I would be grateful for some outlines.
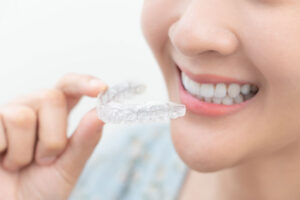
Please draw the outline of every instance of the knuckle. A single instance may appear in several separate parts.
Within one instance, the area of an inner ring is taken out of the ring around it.
[[[47,140],[44,144],[44,149],[45,147],[46,151],[55,152],[60,151],[64,149],[66,145],[66,139],[50,139],[52,140]]]
[[[46,89],[41,92],[41,100],[44,102],[49,102],[58,106],[65,106],[66,104],[66,98],[62,91],[61,91],[57,89]]]
[[[27,165],[31,162],[32,158],[31,157],[21,156],[17,158],[13,158],[7,159],[6,160],[3,164],[6,169],[15,171],[16,170],[17,170]]]
[[[0,141],[0,153],[6,150],[7,147],[7,143],[4,141]]]
[[[25,127],[30,126],[35,123],[36,123],[36,118],[37,120],[36,114],[32,109],[26,106],[15,106],[5,113],[4,118],[10,122],[11,123],[17,126],[21,126]]]
[[[14,164],[19,167],[21,167],[26,165],[30,163],[32,158],[32,157],[21,155],[23,156],[17,157],[19,158],[14,160]]]

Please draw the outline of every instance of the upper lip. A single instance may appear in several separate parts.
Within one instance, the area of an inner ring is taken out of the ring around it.
[[[240,80],[229,77],[222,76],[213,74],[194,74],[192,73],[188,70],[187,69],[177,65],[178,69],[183,72],[191,79],[196,82],[201,83],[208,83],[212,84],[223,83],[227,84],[231,83],[242,84],[252,84],[251,82],[247,81]]]

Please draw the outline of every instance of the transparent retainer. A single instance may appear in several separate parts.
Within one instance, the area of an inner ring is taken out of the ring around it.
[[[115,85],[111,87],[103,93],[100,93],[97,98],[97,103],[96,107],[98,118],[106,123],[121,124],[143,123],[146,122],[156,122],[165,121],[171,119],[175,119],[184,116],[186,112],[186,108],[185,105],[169,102],[160,103],[158,102],[148,102],[140,104],[127,104],[121,103],[128,99],[144,92],[146,88],[144,84],[136,82],[123,82]]]

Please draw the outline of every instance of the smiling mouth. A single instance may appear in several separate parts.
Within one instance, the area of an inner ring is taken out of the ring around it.
[[[226,78],[222,78],[215,76],[202,76],[196,81],[189,76],[178,68],[180,73],[181,81],[183,88],[191,95],[196,98],[200,101],[212,104],[218,104],[230,106],[231,105],[240,104],[254,97],[258,93],[259,89],[257,86],[251,83],[243,82],[243,83],[236,81],[232,81],[232,79]]]

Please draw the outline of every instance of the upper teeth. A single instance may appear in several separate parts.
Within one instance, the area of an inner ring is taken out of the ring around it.
[[[240,103],[252,97],[258,89],[256,86],[249,84],[243,84],[241,85],[236,83],[232,83],[227,85],[223,83],[214,84],[202,83],[201,84],[194,81],[189,78],[186,74],[182,72],[181,75],[183,85],[187,91],[201,99],[204,98],[206,102],[211,102],[219,104],[222,103],[228,105],[230,105],[234,103]]]

